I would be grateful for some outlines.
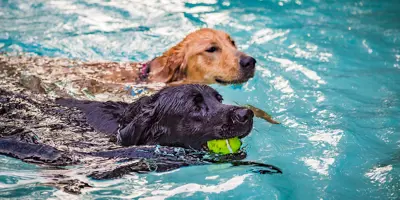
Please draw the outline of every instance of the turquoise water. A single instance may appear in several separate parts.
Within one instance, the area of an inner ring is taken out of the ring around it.
[[[64,57],[91,60],[141,61],[151,59],[182,39],[188,32],[201,27],[211,27],[224,30],[231,34],[241,49],[256,58],[258,62],[256,77],[240,87],[213,86],[224,95],[225,103],[250,103],[267,111],[283,124],[275,126],[256,118],[253,133],[243,141],[247,144],[248,159],[273,164],[283,169],[284,174],[271,176],[251,173],[247,168],[229,168],[225,166],[210,166],[190,167],[163,174],[131,175],[118,180],[106,181],[88,180],[80,175],[75,175],[95,186],[80,196],[73,196],[40,184],[47,181],[43,175],[47,170],[0,155],[0,198],[82,198],[86,199],[109,198],[157,199],[161,198],[222,199],[400,199],[400,1],[307,1],[299,0],[267,1],[199,0],[183,1],[123,0],[47,1],[1,0],[0,5],[0,51],[29,53],[55,57]]]

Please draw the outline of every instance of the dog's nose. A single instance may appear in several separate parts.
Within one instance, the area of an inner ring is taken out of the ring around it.
[[[234,111],[234,113],[233,120],[241,123],[245,123],[246,122],[254,116],[254,113],[249,109],[243,108],[241,108]]]
[[[242,56],[240,59],[240,66],[245,69],[248,69],[246,68],[250,69],[255,68],[256,61],[253,57],[249,56]]]

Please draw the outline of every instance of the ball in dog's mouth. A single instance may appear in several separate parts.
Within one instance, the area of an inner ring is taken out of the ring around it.
[[[202,145],[202,149],[205,151],[217,154],[223,154],[221,155],[231,154],[239,152],[240,148],[242,144],[241,140],[237,137],[232,137],[234,138],[222,139],[211,140],[206,143],[207,144]]]

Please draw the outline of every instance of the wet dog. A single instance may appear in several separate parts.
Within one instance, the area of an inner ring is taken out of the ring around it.
[[[90,172],[91,177],[101,179],[118,177],[131,172],[166,171],[185,166],[225,162],[229,162],[235,165],[256,163],[240,161],[247,155],[243,152],[226,156],[210,155],[205,147],[208,140],[237,137],[242,138],[247,136],[252,128],[254,114],[251,110],[241,107],[222,104],[222,95],[207,85],[185,85],[165,88],[151,96],[144,97],[133,103],[84,101],[73,99],[64,99],[50,100],[46,95],[32,94],[28,91],[5,86],[0,86],[0,154],[6,155],[30,162],[56,166],[97,163],[95,169]],[[110,159],[116,160],[124,164],[97,170],[102,163]],[[279,169],[270,165],[257,164],[269,168],[262,173],[281,173]]]
[[[180,42],[159,56],[147,62],[140,63],[130,62],[121,63],[117,62],[84,62],[75,60],[58,58],[0,55],[0,71],[5,70],[10,74],[15,74],[19,76],[35,76],[38,80],[39,91],[48,91],[55,87],[60,88],[77,96],[82,95],[102,96],[98,94],[111,94],[132,92],[128,87],[140,87],[144,84],[148,87],[158,89],[164,85],[177,85],[193,83],[206,84],[220,83],[220,84],[243,83],[247,81],[254,76],[256,60],[252,57],[238,50],[234,40],[225,32],[208,28],[203,28],[189,34]]]

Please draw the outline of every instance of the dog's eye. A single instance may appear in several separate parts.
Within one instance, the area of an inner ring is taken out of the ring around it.
[[[194,109],[196,112],[200,112],[202,108],[202,104],[204,100],[202,96],[201,95],[197,95],[193,98],[195,99],[193,100],[195,105]]]
[[[224,101],[223,100],[223,97],[222,96],[218,94],[219,95],[216,95],[217,100],[220,102]]]
[[[212,53],[218,50],[218,47],[214,46],[211,47],[207,49],[206,48],[206,52]]]
[[[235,41],[231,40],[232,45],[236,47],[236,45]]]
[[[197,95],[194,99],[194,101],[197,105],[198,104],[203,102],[203,97],[201,95]]]

